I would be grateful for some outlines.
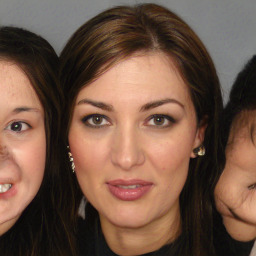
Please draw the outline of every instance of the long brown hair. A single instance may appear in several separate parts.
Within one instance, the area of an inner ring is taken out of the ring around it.
[[[67,127],[64,135],[67,141],[68,129],[72,115],[73,106],[78,92],[120,61],[128,57],[138,53],[162,52],[174,60],[176,65],[188,87],[196,111],[198,124],[207,117],[208,125],[206,131],[204,143],[207,154],[202,158],[191,159],[188,177],[180,197],[182,223],[185,245],[179,255],[213,255],[212,238],[212,228],[211,213],[213,188],[216,183],[219,135],[219,116],[222,109],[222,100],[219,82],[213,62],[202,42],[189,26],[176,14],[165,8],[155,4],[143,4],[132,7],[126,6],[116,7],[105,11],[90,20],[79,28],[70,39],[60,55],[61,67],[61,83],[66,96],[66,107],[64,121],[64,127]]]
[[[19,219],[11,229],[0,238],[0,251],[2,255],[33,256],[50,255],[54,256],[75,255],[72,243],[72,236],[69,225],[68,214],[63,214],[71,208],[68,204],[68,196],[72,194],[72,190],[69,186],[69,193],[64,194],[64,188],[69,182],[67,177],[65,181],[60,174],[60,155],[58,149],[60,142],[59,142],[61,107],[63,97],[58,80],[59,60],[54,50],[46,40],[36,34],[20,28],[10,27],[0,27],[0,60],[4,60],[12,62],[20,67],[29,79],[44,109],[46,141],[47,146],[45,171],[43,181],[38,193],[34,199],[24,211]]]

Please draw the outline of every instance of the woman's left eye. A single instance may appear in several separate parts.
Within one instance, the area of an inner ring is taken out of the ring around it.
[[[14,132],[18,132],[17,133],[30,129],[28,128],[31,128],[31,126],[24,122],[20,121],[16,121],[11,123],[6,127],[6,130],[10,130]]]
[[[155,115],[151,115],[153,116],[149,117],[147,122],[146,123],[147,126],[153,126],[161,128],[169,127],[172,123],[175,123],[175,121],[171,116],[165,115],[161,115],[157,114]]]

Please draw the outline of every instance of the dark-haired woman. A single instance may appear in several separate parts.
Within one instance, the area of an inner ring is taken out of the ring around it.
[[[81,212],[86,218],[79,221],[79,235],[80,255],[160,255],[201,256],[214,255],[211,231],[211,196],[215,184],[217,163],[219,115],[222,109],[222,102],[218,78],[212,61],[205,47],[189,26],[175,14],[163,7],[153,4],[144,4],[132,7],[122,6],[106,10],[90,20],[75,32],[61,52],[61,82],[66,98],[66,107],[63,124],[66,141],[69,146],[72,166],[86,200],[86,206]]]
[[[229,100],[223,114],[223,140],[226,147],[226,162],[224,170],[217,184],[215,191],[215,197],[217,209],[221,213],[225,227],[232,238],[238,241],[248,241],[256,239],[256,192],[255,194],[256,182],[256,56],[253,56],[238,75],[230,94]],[[244,249],[241,255],[249,255],[248,251],[252,243],[243,243]],[[252,253],[254,256],[256,252]]]
[[[59,156],[58,150],[59,142],[58,138],[60,127],[60,111],[62,96],[57,76],[59,65],[58,57],[48,42],[39,36],[23,29],[12,27],[0,27],[0,34],[0,155],[0,254],[7,256],[39,256],[74,255],[70,225],[69,215],[65,213],[71,207],[65,203],[72,195],[72,190],[70,186],[68,193],[63,190],[69,179],[67,174],[65,181],[60,175]]]

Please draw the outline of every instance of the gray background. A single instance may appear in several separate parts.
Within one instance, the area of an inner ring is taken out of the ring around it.
[[[155,0],[150,2],[161,4],[176,12],[180,16],[192,27],[206,45],[216,65],[222,86],[225,100],[237,73],[251,56],[256,53],[256,0]],[[116,5],[148,2],[150,1],[118,0],[96,0],[92,1],[88,0],[0,0],[0,25],[13,25],[26,28],[41,35],[47,39],[59,53],[67,40],[71,35],[79,26],[102,10]]]

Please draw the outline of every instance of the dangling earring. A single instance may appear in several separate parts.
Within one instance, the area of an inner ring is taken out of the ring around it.
[[[197,156],[204,156],[206,151],[204,145],[202,145],[198,147],[194,149],[193,148],[193,153]]]
[[[71,162],[71,166],[73,174],[75,171],[75,166],[73,157],[71,152],[70,151],[69,145],[68,147],[67,145],[68,153],[69,161]]]

